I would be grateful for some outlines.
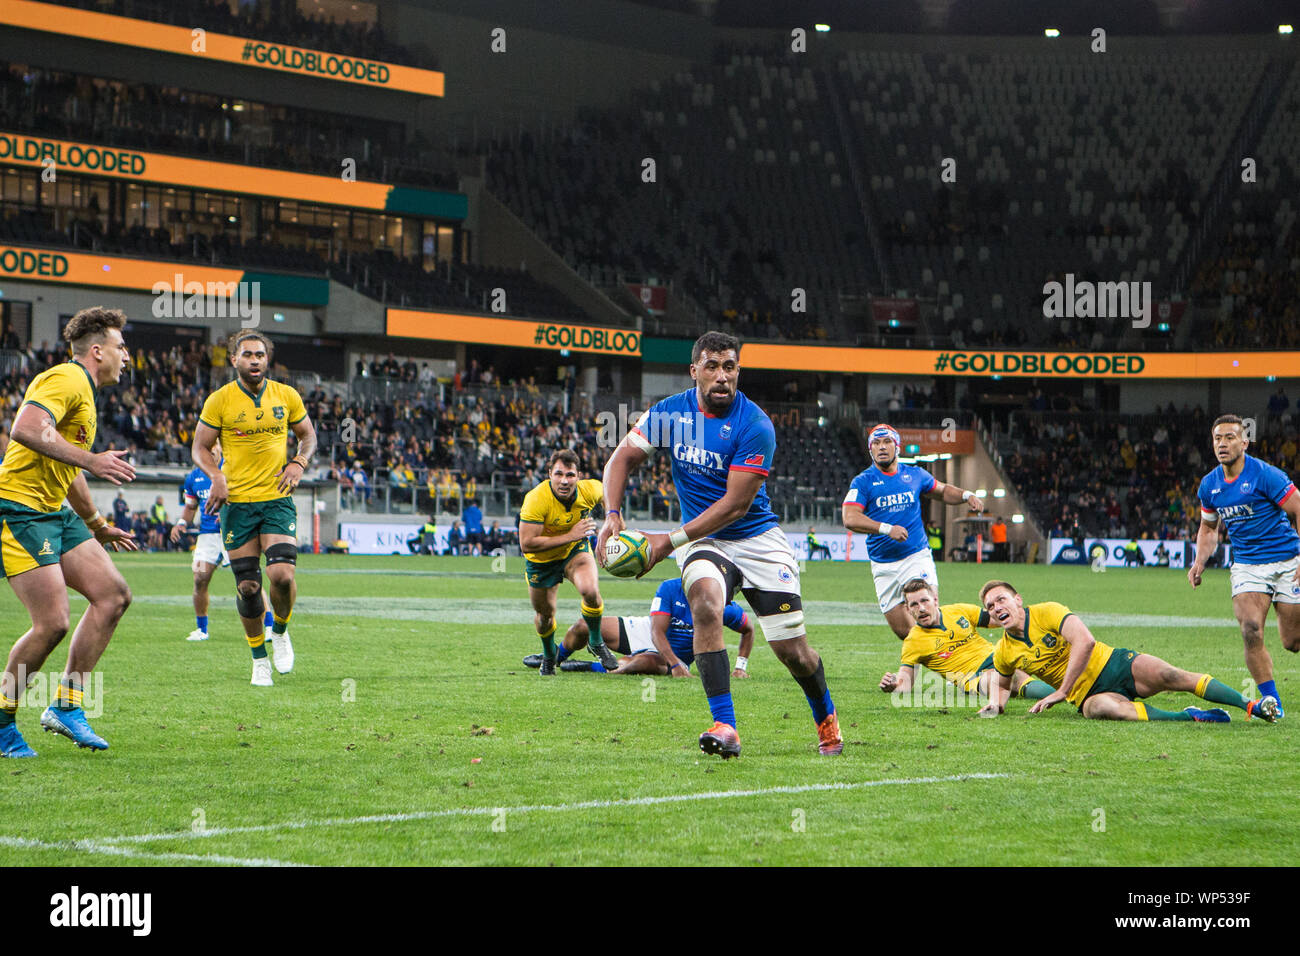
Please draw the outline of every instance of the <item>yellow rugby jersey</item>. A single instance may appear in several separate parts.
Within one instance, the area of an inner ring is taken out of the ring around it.
[[[1010,676],[1018,668],[1060,689],[1068,668],[1071,643],[1060,634],[1063,623],[1073,613],[1065,606],[1055,601],[1026,606],[1026,619],[1023,636],[1019,638],[1004,633],[994,649],[994,667],[1002,676]],[[1079,707],[1113,652],[1113,648],[1097,640],[1085,668],[1065,699]]]
[[[230,502],[257,502],[286,497],[277,487],[279,476],[287,461],[287,442],[290,426],[306,418],[307,414],[299,393],[291,386],[266,379],[259,393],[254,396],[237,378],[209,395],[200,414],[200,421],[219,431],[229,498]]]
[[[95,405],[96,388],[87,369],[76,361],[69,361],[52,367],[34,378],[24,395],[23,404],[32,404],[46,411],[53,419],[59,434],[72,444],[89,451],[93,445],[97,424]],[[11,439],[0,465],[0,497],[46,513],[57,511],[62,507],[69,487],[80,472],[81,468],[54,460]]]
[[[603,501],[603,485],[599,479],[583,479],[578,482],[573,501],[567,505],[557,498],[548,478],[526,494],[520,510],[520,521],[543,525],[543,534],[547,536],[558,536],[566,533],[581,519],[587,517],[595,506]],[[565,559],[580,542],[575,541],[566,544],[532,553],[525,552],[526,559],[538,563]]]
[[[954,604],[940,606],[941,626],[927,628],[917,624],[913,626],[904,640],[901,652],[902,666],[926,666],[954,684],[962,684],[977,673],[980,667],[994,650],[993,644],[981,636],[976,628],[981,622],[981,610],[977,605]]]

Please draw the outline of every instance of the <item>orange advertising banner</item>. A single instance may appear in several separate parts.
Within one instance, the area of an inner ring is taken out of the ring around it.
[[[1265,378],[1300,375],[1300,352],[1213,352],[1183,353],[1173,352],[1091,353],[973,350],[883,349],[807,346],[746,343],[742,350],[742,366],[751,368],[806,371],[916,375],[998,376],[1052,378],[1135,378],[1156,379]]]
[[[110,43],[355,84],[368,87],[442,97],[445,90],[445,75],[441,72],[381,62],[344,54],[330,53],[148,21],[117,16],[27,0],[5,0],[0,5],[0,24]]]
[[[975,432],[968,429],[955,429],[951,432],[941,429],[898,428],[898,433],[904,449],[908,449],[910,454],[935,454],[950,453],[954,455],[973,454],[975,449]],[[911,451],[909,446],[918,445],[920,450]]]
[[[641,333],[633,329],[617,329],[522,319],[499,319],[460,314],[388,308],[386,314],[387,334],[391,336],[554,350],[565,349],[619,356],[638,357],[641,353]]]
[[[361,181],[349,182],[341,178],[248,166],[35,137],[13,133],[0,133],[0,163],[41,168],[52,162],[56,171],[225,192],[256,195],[357,208],[385,210],[392,187],[385,184]]]
[[[239,285],[245,274],[243,270],[199,265],[188,263],[144,260],[71,252],[58,252],[38,249],[0,245],[0,278],[135,290],[152,290],[159,285],[188,287],[199,283],[205,288],[230,290]]]

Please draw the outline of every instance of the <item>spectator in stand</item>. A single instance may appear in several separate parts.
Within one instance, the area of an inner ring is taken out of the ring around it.
[[[448,535],[448,547],[443,555],[461,555],[464,544],[464,534],[462,530],[460,521],[456,519],[453,523]]]
[[[990,529],[993,546],[993,561],[1004,563],[1009,561],[1008,526],[1001,515],[997,515]]]
[[[149,550],[154,551],[165,550],[167,534],[169,530],[165,505],[163,496],[159,495],[150,510],[149,519]]]
[[[477,499],[469,498],[463,513],[465,527],[464,534],[467,549],[472,549],[471,553],[477,555],[482,554],[483,535],[482,514]]]
[[[150,524],[147,514],[143,511],[136,511],[132,520],[132,530],[137,544],[140,550],[144,550],[148,548],[150,539]]]
[[[113,517],[114,525],[119,528],[125,530],[130,530],[131,524],[131,518],[129,505],[126,501],[123,493],[119,491],[113,503]]]
[[[504,548],[506,544],[506,538],[497,520],[493,520],[489,529],[486,533],[483,540],[483,549],[484,553],[493,554],[499,549]]]

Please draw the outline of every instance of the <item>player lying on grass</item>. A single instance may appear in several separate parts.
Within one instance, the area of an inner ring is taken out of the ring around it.
[[[887,672],[879,683],[882,691],[903,694],[912,690],[916,666],[927,667],[967,693],[989,696],[994,670],[994,646],[975,629],[984,616],[977,605],[957,604],[939,606],[935,588],[923,578],[913,578],[903,585],[902,590],[907,610],[916,622],[902,644],[900,671],[896,674]],[[1041,699],[1053,692],[1052,686],[1020,670],[1014,670],[1010,687],[1011,694],[1028,699]]]
[[[602,639],[603,601],[599,592],[598,570],[587,537],[596,530],[590,511],[604,499],[601,481],[579,478],[579,457],[568,448],[554,452],[548,465],[548,478],[526,493],[519,515],[519,542],[525,558],[525,575],[534,616],[535,631],[544,648],[539,675],[554,676],[556,663],[555,641],[557,589],[564,579],[570,580],[581,597],[583,618],[588,626],[589,648],[608,670],[614,670],[618,663]]]
[[[623,655],[614,671],[607,671],[599,661],[568,661],[567,656],[587,645],[588,627],[582,619],[571,626],[556,651],[561,670],[606,672],[616,674],[642,674],[690,677],[689,667],[695,658],[693,621],[681,579],[673,578],[661,583],[652,602],[650,616],[607,618],[602,619],[602,635],[607,646]],[[724,607],[723,626],[741,635],[739,652],[732,678],[746,678],[748,661],[754,641],[754,627],[744,610],[734,600]],[[543,656],[535,654],[524,658],[524,665],[539,667]]]
[[[1162,711],[1139,701],[1164,691],[1188,692],[1209,701],[1233,706],[1271,723],[1277,719],[1278,701],[1271,697],[1250,700],[1208,675],[1183,671],[1154,656],[1122,648],[1113,648],[1095,639],[1081,619],[1061,603],[1047,602],[1026,606],[1012,585],[1003,581],[989,581],[979,592],[984,613],[979,622],[1003,628],[1003,636],[995,647],[993,665],[999,676],[990,689],[990,702],[979,712],[981,716],[995,716],[1004,710],[1017,666],[1057,688],[1030,708],[1030,714],[1041,713],[1064,699],[1075,705],[1084,716],[1093,719],[1229,722],[1229,714],[1220,708],[1204,710],[1191,706],[1180,712]]]

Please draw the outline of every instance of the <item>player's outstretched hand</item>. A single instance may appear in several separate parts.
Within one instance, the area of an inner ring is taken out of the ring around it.
[[[204,513],[210,515],[216,515],[228,500],[228,491],[227,484],[224,474],[218,473],[217,477],[213,479],[207,500],[204,505]]]
[[[982,498],[978,496],[973,496],[966,500],[971,510],[978,512],[983,512],[985,509],[985,504]]]
[[[650,571],[657,563],[669,555],[673,550],[669,534],[665,533],[646,533],[649,544],[649,558],[645,568],[636,578],[640,578]]]
[[[1038,714],[1044,712],[1056,704],[1065,699],[1065,695],[1061,691],[1057,690],[1051,694],[1035,702],[1028,712],[1031,714]]]
[[[886,672],[880,682],[880,690],[886,692],[892,692],[898,684],[898,678],[896,674],[890,672]]]
[[[1189,582],[1194,589],[1200,586],[1202,582],[1202,573],[1203,567],[1193,562],[1193,565],[1189,567],[1187,575]],[[1300,570],[1298,570],[1298,580],[1300,580]]]
[[[109,524],[97,530],[94,534],[95,538],[108,550],[119,551],[139,551],[139,545],[132,532]]]
[[[126,450],[110,450],[94,455],[91,463],[87,470],[96,477],[110,482],[116,486],[131,481],[135,478],[135,468],[123,457],[130,453]]]
[[[747,670],[739,668],[734,668],[731,676],[735,679],[746,679],[750,676]]]
[[[904,542],[908,539],[908,530],[900,524],[894,524],[887,535],[895,541]]]
[[[172,543],[177,543],[180,539],[183,525],[178,521],[177,523],[173,525],[168,537]]]
[[[994,702],[989,702],[977,712],[977,717],[991,718],[996,717],[1003,712],[1003,708]]]
[[[669,672],[669,676],[676,678],[689,678],[692,676],[687,666],[683,662],[679,661]]]
[[[596,560],[602,566],[606,564],[605,553],[605,544],[611,536],[626,529],[621,514],[617,513],[607,514],[597,538],[596,551]]]

